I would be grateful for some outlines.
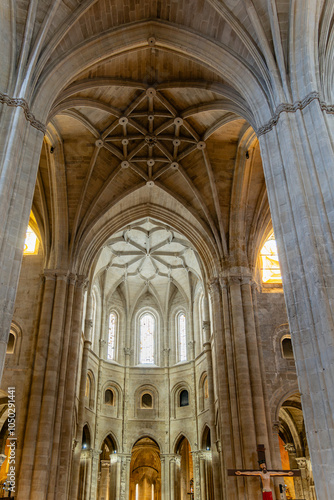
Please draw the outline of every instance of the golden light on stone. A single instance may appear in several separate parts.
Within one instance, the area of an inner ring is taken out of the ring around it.
[[[282,283],[282,279],[278,256],[277,247],[275,237],[273,233],[272,233],[263,246],[260,253],[261,258],[262,278],[262,283]]]
[[[24,255],[28,255],[37,254],[38,250],[38,239],[36,235],[32,229],[29,224],[27,229],[25,241],[24,246]]]

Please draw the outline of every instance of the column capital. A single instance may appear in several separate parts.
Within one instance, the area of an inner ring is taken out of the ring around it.
[[[89,282],[88,278],[84,275],[77,275],[76,284],[77,287],[79,288],[83,288],[85,291],[88,286]]]
[[[307,461],[306,457],[296,457],[295,459],[298,465],[298,468],[303,469],[307,468]]]
[[[274,421],[272,424],[272,428],[275,433],[278,434],[279,434],[280,424],[280,422],[278,421]]]
[[[42,276],[46,282],[46,280],[56,281],[56,274],[55,270],[48,269],[44,269]]]
[[[80,456],[81,458],[86,460],[92,458],[93,456],[93,450],[91,449],[85,449],[81,451],[81,456]]]
[[[295,447],[293,443],[288,443],[284,445],[285,450],[289,453],[293,454],[297,452],[296,451]]]
[[[102,451],[103,450],[94,449],[90,450],[92,451],[92,454],[93,458],[97,458],[101,455]]]
[[[73,285],[75,285],[76,281],[76,275],[73,273],[69,273],[68,276],[68,284]]]
[[[110,460],[101,460],[101,468],[105,468],[103,469],[109,468],[111,464],[110,465]]]
[[[219,293],[219,282],[218,278],[215,278],[213,279],[207,283],[209,294],[212,295],[218,293]]]

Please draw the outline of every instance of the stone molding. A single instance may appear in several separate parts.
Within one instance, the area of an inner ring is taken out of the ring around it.
[[[258,129],[256,133],[258,137],[265,134],[273,129],[277,124],[281,114],[285,112],[286,113],[294,113],[298,110],[301,110],[308,106],[313,100],[318,100],[322,110],[329,114],[334,114],[334,105],[330,105],[320,99],[320,95],[316,90],[310,93],[303,99],[294,103],[281,103],[276,109],[274,115],[270,121],[266,124]]]
[[[40,131],[44,134],[46,133],[46,126],[41,122],[36,119],[29,109],[28,103],[25,99],[21,98],[17,98],[11,97],[7,94],[0,92],[0,103],[5,104],[11,107],[21,107],[24,112],[26,120],[35,128]]]

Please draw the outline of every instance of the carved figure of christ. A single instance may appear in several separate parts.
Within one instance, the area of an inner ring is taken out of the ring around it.
[[[273,500],[272,495],[270,484],[270,478],[273,476],[277,476],[281,477],[298,475],[293,471],[276,471],[272,470],[268,471],[264,462],[263,461],[260,465],[261,470],[257,471],[253,470],[247,471],[240,471],[238,470],[234,472],[235,475],[242,476],[257,476],[261,477],[262,483],[262,496],[263,500]]]

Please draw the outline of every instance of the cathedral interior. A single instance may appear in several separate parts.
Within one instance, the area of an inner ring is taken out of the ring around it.
[[[334,259],[333,223],[334,147],[334,4],[332,0],[91,0],[5,0],[0,4],[0,37],[2,49],[0,75],[0,215],[2,221],[0,263],[0,498],[23,500],[261,500],[263,484],[257,474],[263,456],[269,471],[295,471],[271,478],[272,500],[333,500],[334,496]],[[253,476],[237,476],[234,471],[251,471]]]

